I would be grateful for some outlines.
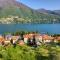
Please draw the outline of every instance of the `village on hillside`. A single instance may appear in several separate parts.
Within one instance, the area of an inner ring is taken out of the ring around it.
[[[15,35],[9,34],[4,35],[0,35],[0,45],[1,45],[5,46],[11,44],[16,45],[16,44],[24,46],[22,45],[26,44],[27,44],[27,45],[36,47],[41,45],[42,44],[51,44],[53,42],[55,44],[60,45],[60,36],[54,36],[46,34],[32,33],[26,33],[28,34],[24,34],[18,35],[20,34]]]

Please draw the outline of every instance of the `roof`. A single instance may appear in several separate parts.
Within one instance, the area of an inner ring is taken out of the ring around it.
[[[58,38],[57,36],[57,40],[60,40],[60,35]]]
[[[0,36],[0,42],[5,40],[3,36]]]
[[[26,34],[22,37],[26,38],[30,38],[34,36],[34,34]]]
[[[29,38],[29,34],[26,34],[22,36],[25,38]]]
[[[15,40],[19,39],[19,36],[12,36],[12,39]]]
[[[11,35],[6,35],[5,37],[9,38],[13,36]]]
[[[38,34],[36,35],[34,36],[36,37],[42,37],[42,35]]]
[[[55,38],[48,35],[43,35],[43,40],[53,40]]]
[[[24,41],[22,40],[20,40],[19,43],[19,45],[24,45]]]

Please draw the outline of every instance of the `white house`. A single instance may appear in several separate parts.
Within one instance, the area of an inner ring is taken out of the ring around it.
[[[24,38],[24,43],[27,43],[29,38],[29,35],[27,34],[23,36]]]
[[[42,39],[43,39],[42,36],[43,35],[37,34],[35,37],[36,43],[37,45],[41,45]]]

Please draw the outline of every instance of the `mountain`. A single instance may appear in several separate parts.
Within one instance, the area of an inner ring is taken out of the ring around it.
[[[38,12],[43,13],[47,13],[47,14],[51,12],[52,11],[48,10],[41,8],[43,9],[37,9]]]
[[[0,23],[41,23],[42,24],[42,23],[60,23],[60,15],[58,13],[54,12],[55,11],[45,10],[45,9],[42,9],[41,10],[39,9],[39,10],[35,10],[23,4],[24,4],[15,0],[0,0]],[[17,16],[18,16],[18,17]],[[17,18],[16,17],[17,17]]]
[[[43,9],[38,9],[37,11],[41,13],[48,14],[60,15],[59,12],[60,14],[60,10],[54,10],[54,11]]]
[[[60,14],[60,10],[54,10],[54,12],[55,12],[59,14]]]
[[[3,16],[5,15],[6,16],[6,15],[22,15],[24,13],[25,14],[25,11],[26,13],[30,12],[30,8],[29,8],[23,4],[18,2],[16,0],[0,0],[0,12],[1,14],[0,15]],[[5,15],[5,14],[7,14]]]

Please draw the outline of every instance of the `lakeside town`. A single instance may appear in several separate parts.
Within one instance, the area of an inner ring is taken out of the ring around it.
[[[60,60],[60,1],[58,0],[0,0],[0,60]]]
[[[22,32],[20,33],[18,32],[17,31],[15,35],[10,33],[5,35],[0,35],[0,45],[5,45],[3,46],[11,44],[16,45],[17,44],[22,45],[26,44],[32,46],[40,46],[42,44],[51,44],[52,42],[56,44],[56,45],[60,45],[60,35],[59,34],[55,35],[42,34],[33,32],[27,33]]]
[[[27,32],[21,31],[21,32],[7,33],[0,35],[0,60],[60,60],[60,34],[48,35],[50,34],[43,34],[36,32]]]

